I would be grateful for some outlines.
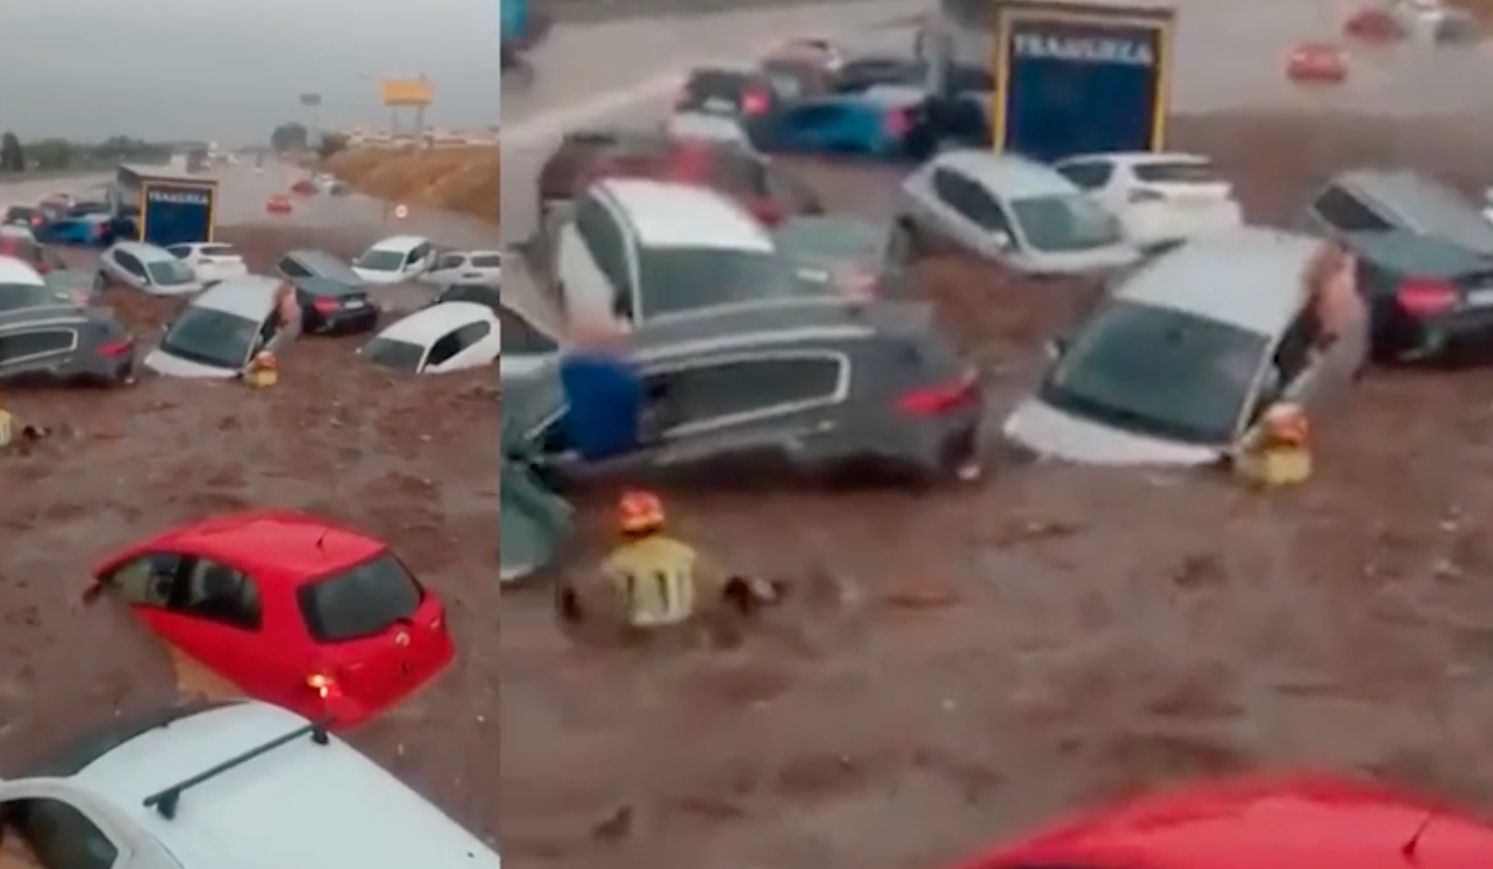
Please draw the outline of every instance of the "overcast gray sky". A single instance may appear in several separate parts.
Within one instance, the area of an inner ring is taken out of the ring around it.
[[[147,139],[216,139],[228,144],[263,143],[276,123],[309,119],[297,105],[301,92],[322,93],[324,125],[387,126],[389,114],[379,106],[376,78],[427,75],[434,83],[435,101],[426,116],[432,125],[481,128],[497,123],[499,101],[498,0],[37,0],[33,3],[1,0],[0,55],[9,74],[0,75],[0,130],[13,130],[25,141],[51,136],[94,140],[118,134]]]

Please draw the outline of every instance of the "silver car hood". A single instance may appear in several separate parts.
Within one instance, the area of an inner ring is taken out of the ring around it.
[[[1080,463],[1102,465],[1200,466],[1213,464],[1222,456],[1219,449],[1171,441],[1139,434],[1112,427],[1059,410],[1036,398],[1029,398],[1021,403],[1004,422],[1003,432],[1008,439],[1043,456]]]

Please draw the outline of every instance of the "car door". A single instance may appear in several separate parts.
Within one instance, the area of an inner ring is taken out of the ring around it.
[[[430,268],[434,256],[433,247],[430,243],[426,242],[418,245],[407,255],[405,271],[406,276],[418,276]]]
[[[818,349],[755,354],[725,355],[647,372],[645,376],[649,398],[644,424],[658,432],[644,450],[654,466],[691,468],[705,464],[751,470],[793,461],[807,441],[833,430],[838,406],[848,390],[848,360],[843,354]]]
[[[439,373],[448,370],[447,364],[453,361],[463,348],[461,332],[459,327],[449,330],[433,343],[420,369],[420,373]]]
[[[427,364],[427,369],[435,373],[441,373],[491,364],[498,356],[500,349],[500,341],[491,323],[483,319],[466,324],[453,332],[458,350],[438,366]]]
[[[448,252],[439,255],[430,271],[425,276],[429,282],[440,284],[456,280],[467,265],[468,255],[461,252]]]
[[[574,323],[602,326],[618,322],[631,323],[636,293],[627,251],[628,243],[618,217],[595,196],[586,196],[577,205],[574,219],[562,229],[554,273],[557,277],[561,304],[568,318]]]
[[[132,845],[132,829],[65,784],[47,780],[20,780],[0,784],[0,867],[21,869],[166,869],[158,853],[139,853]]]
[[[80,339],[77,329],[71,326],[35,327],[0,332],[0,379],[9,379],[59,371],[77,349]]]

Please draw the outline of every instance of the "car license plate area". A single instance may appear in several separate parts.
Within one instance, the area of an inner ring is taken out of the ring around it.
[[[1470,307],[1475,307],[1479,308],[1488,307],[1493,307],[1493,287],[1486,287],[1469,291],[1466,297],[1466,304]]]
[[[361,309],[367,306],[367,302],[361,299],[351,299],[344,302],[344,307],[349,310],[354,310]]]

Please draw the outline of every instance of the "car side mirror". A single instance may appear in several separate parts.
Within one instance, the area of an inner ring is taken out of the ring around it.
[[[1068,347],[1068,339],[1063,337],[1057,337],[1048,340],[1044,346],[1045,355],[1049,361],[1056,361],[1062,358]]]

